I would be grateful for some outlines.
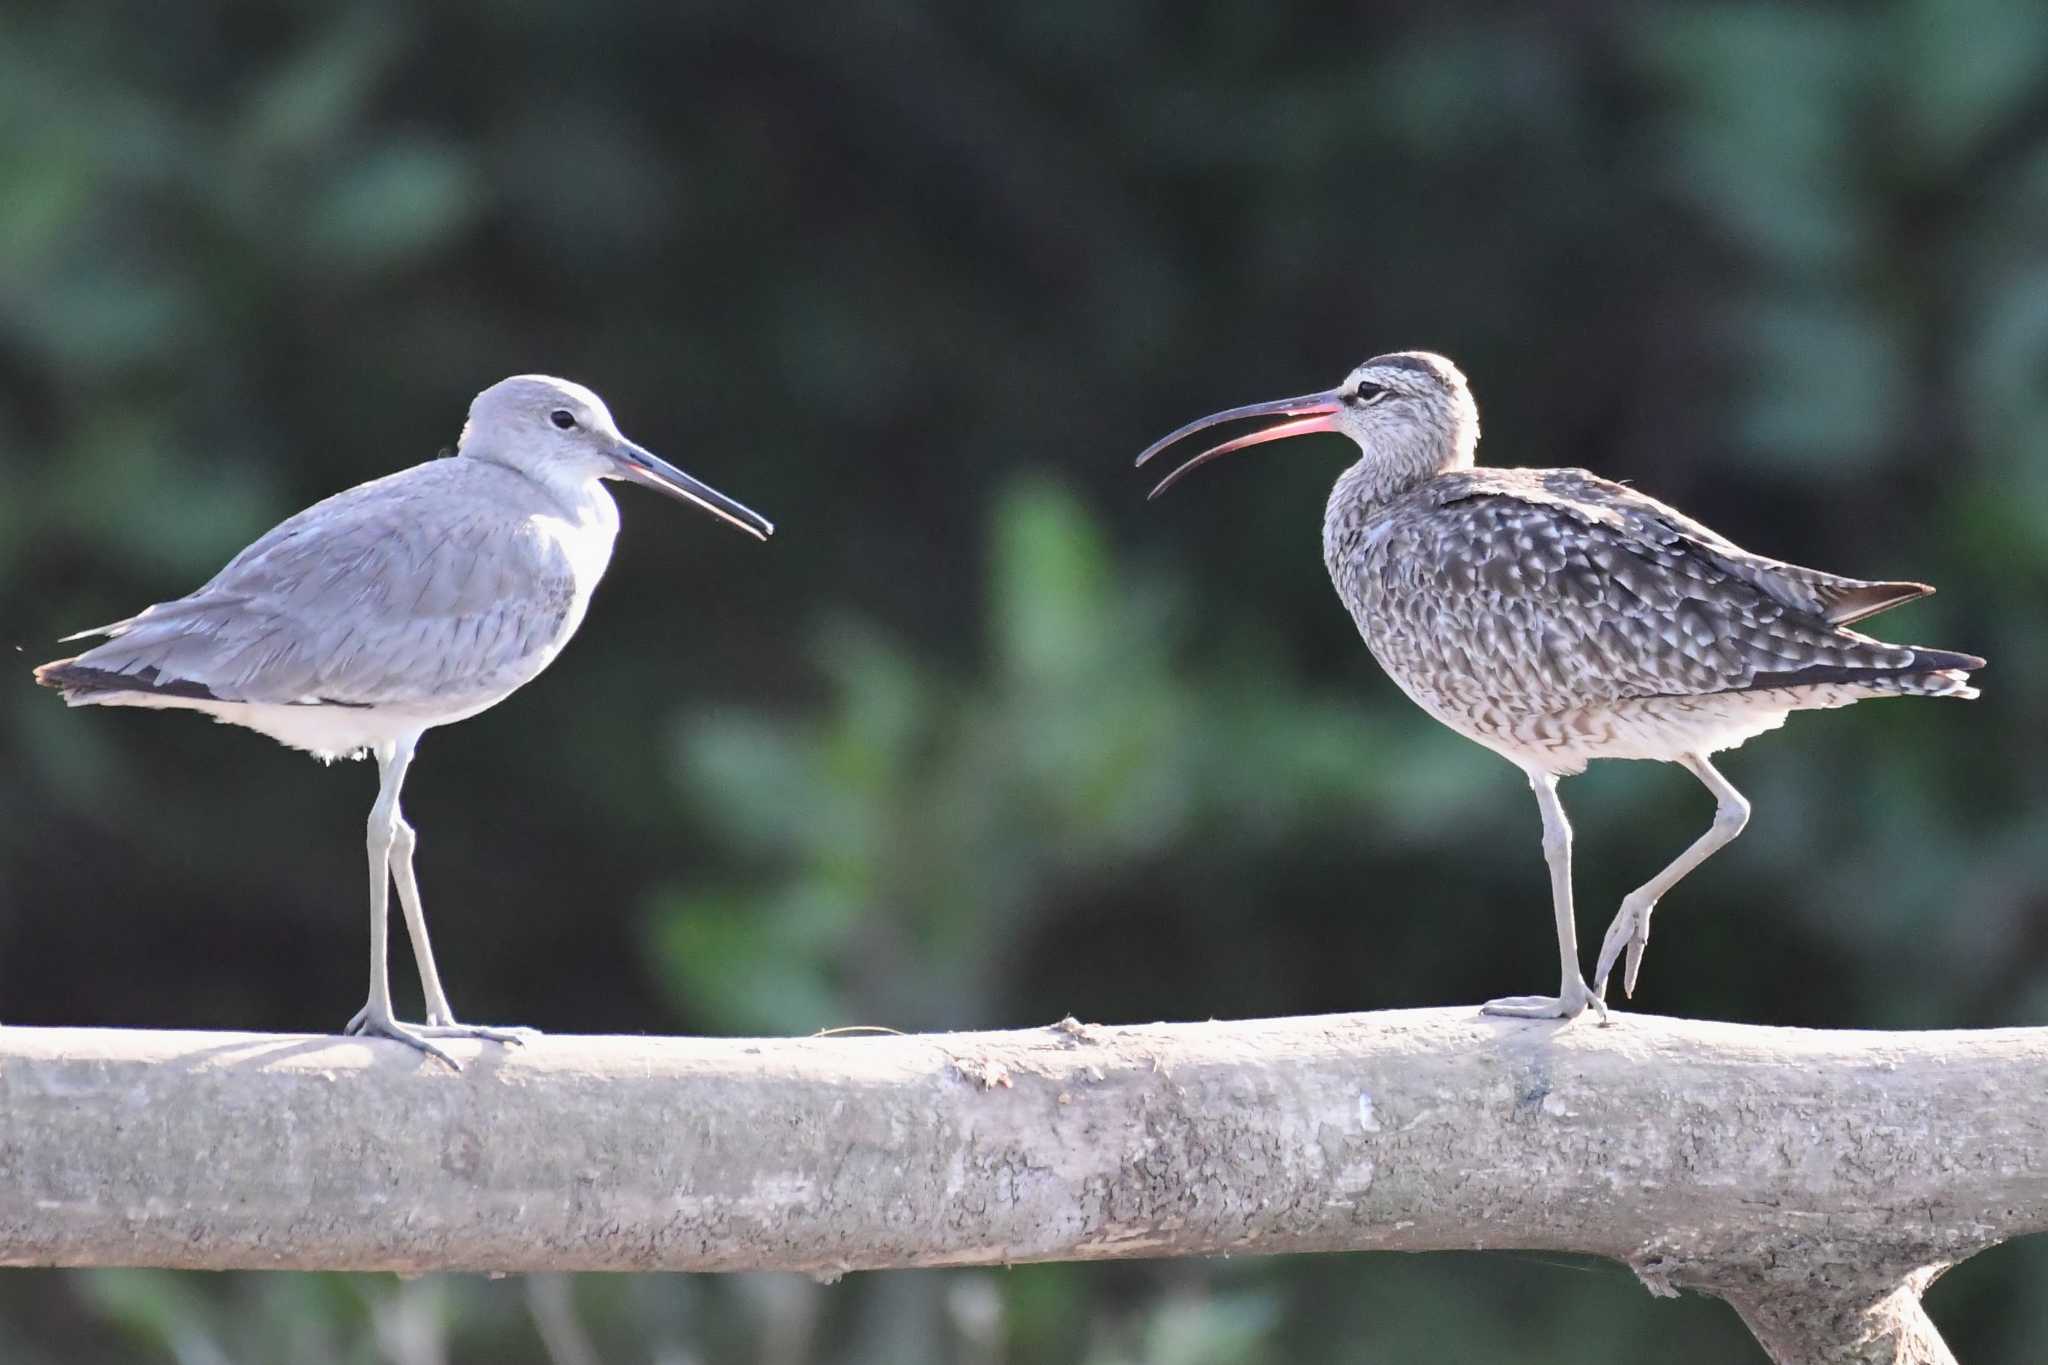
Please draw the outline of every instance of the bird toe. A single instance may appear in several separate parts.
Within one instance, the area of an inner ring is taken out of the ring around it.
[[[377,1010],[367,1005],[348,1022],[343,1031],[344,1036],[387,1039],[404,1044],[447,1065],[451,1069],[458,1072],[462,1069],[460,1062],[432,1040],[430,1035],[440,1037],[431,1029],[407,1025],[397,1020],[387,1011]]]
[[[539,1030],[523,1026],[484,1026],[448,1021],[429,1025],[418,1030],[423,1036],[433,1038],[468,1038],[516,1046],[523,1045],[542,1036]]]

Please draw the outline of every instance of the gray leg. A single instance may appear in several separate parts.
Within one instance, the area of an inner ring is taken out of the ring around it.
[[[1557,792],[1557,778],[1552,774],[1530,773],[1530,782],[1541,809],[1544,830],[1543,847],[1550,874],[1561,970],[1560,994],[1554,997],[1534,996],[1507,997],[1487,1002],[1482,1008],[1484,1013],[1523,1018],[1574,1018],[1590,1004],[1605,1018],[1605,1009],[1598,997],[1587,987],[1579,965],[1571,881],[1571,829]]]
[[[1595,992],[1603,1001],[1609,975],[1618,957],[1626,950],[1624,989],[1632,997],[1648,935],[1650,916],[1661,897],[1695,868],[1742,832],[1751,813],[1748,801],[1701,755],[1688,755],[1681,760],[1717,798],[1717,809],[1713,825],[1660,873],[1624,898],[1620,909],[1605,936],[1596,971]]]
[[[459,1070],[459,1063],[431,1039],[446,1037],[485,1037],[500,1041],[521,1041],[514,1031],[482,1029],[447,1022],[418,1026],[399,1023],[392,1009],[388,979],[388,905],[395,858],[405,866],[400,883],[401,901],[431,1002],[438,996],[441,1010],[447,1009],[433,967],[410,865],[414,841],[411,828],[403,821],[399,806],[400,789],[417,741],[416,735],[376,749],[381,784],[366,827],[371,896],[370,977],[368,1000],[342,1031],[348,1035],[382,1036],[403,1042]]]
[[[413,867],[413,857],[417,843],[415,829],[397,811],[390,851],[389,868],[394,881],[421,982],[427,1023],[446,1024],[455,1022],[438,974],[427,932]]]
[[[535,1032],[528,1029],[462,1025],[456,1020],[438,976],[413,868],[413,857],[417,842],[415,832],[394,803],[393,833],[389,853],[390,873],[395,882],[423,991],[427,1027],[419,1031],[427,1037],[478,1037],[503,1043],[522,1043]]]
[[[380,746],[376,751],[381,786],[367,823],[367,850],[370,878],[370,979],[367,1002],[344,1028],[344,1034],[388,1037],[414,1047],[459,1070],[459,1063],[415,1029],[397,1022],[393,1013],[388,982],[388,902],[391,878],[389,860],[398,822],[398,793],[414,749],[411,742]]]

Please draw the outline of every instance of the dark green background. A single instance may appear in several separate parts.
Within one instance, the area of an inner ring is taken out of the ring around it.
[[[1832,6],[1130,4],[1040,0],[1011,6],[13,5],[0,12],[0,650],[0,1017],[13,1024],[333,1029],[363,994],[362,824],[375,779],[185,715],[67,711],[27,677],[64,633],[187,591],[281,515],[451,444],[471,394],[504,374],[541,369],[593,384],[634,437],[777,519],[770,545],[628,489],[618,555],[578,640],[543,678],[487,715],[427,738],[406,794],[444,974],[464,1016],[558,1031],[766,1032],[1204,1018],[1466,1002],[1555,981],[1536,812],[1519,773],[1427,720],[1374,669],[1319,566],[1321,499],[1349,449],[1333,437],[1243,456],[1149,507],[1129,460],[1151,437],[1212,408],[1326,386],[1374,351],[1439,348],[1473,378],[1493,463],[1585,465],[1679,504],[1755,549],[1858,575],[1927,578],[1944,593],[1877,623],[1882,634],[1989,655],[1980,703],[1882,702],[1798,719],[1723,764],[1757,809],[1750,831],[1665,903],[1636,1004],[1660,1012],[1808,1026],[1977,1027],[2048,1022],[2048,739],[2038,681],[2048,660],[2048,13],[2034,0],[1928,0]],[[1762,1358],[1718,1302],[1652,1300],[1620,1266],[1543,1255],[1293,1259],[856,1276],[831,1289],[784,1277],[576,1279],[566,1308],[608,1362],[875,1362],[1737,1361]],[[0,1355],[13,1365],[131,1361],[575,1362],[573,1345],[542,1345],[565,1281],[12,1273],[0,1279]],[[1572,783],[1583,938],[1711,818],[1708,796],[1677,769],[1612,764]],[[2048,1329],[2048,1257],[2015,1245],[1938,1284],[1931,1309],[1966,1361],[2033,1360]]]

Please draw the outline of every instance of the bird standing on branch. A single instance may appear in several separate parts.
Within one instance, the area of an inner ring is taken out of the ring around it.
[[[1984,659],[1939,649],[1886,644],[1847,627],[1934,590],[1920,583],[1863,581],[1757,556],[1659,501],[1580,469],[1475,468],[1478,414],[1463,374],[1443,356],[1405,351],[1370,358],[1331,391],[1230,409],[1184,425],[1141,453],[1139,465],[1194,433],[1231,420],[1278,416],[1284,420],[1205,450],[1161,480],[1153,497],[1208,460],[1254,445],[1324,431],[1348,436],[1363,453],[1339,478],[1327,502],[1322,544],[1330,578],[1377,661],[1409,697],[1438,720],[1524,769],[1541,810],[1562,975],[1559,994],[1490,1000],[1487,1013],[1532,1018],[1572,1018],[1591,1004],[1604,1015],[1607,976],[1625,951],[1624,989],[1633,994],[1654,907],[1682,878],[1743,830],[1750,806],[1709,759],[1781,724],[1793,710],[1833,708],[1878,695],[1977,696],[1967,677]],[[1711,829],[1623,902],[1605,937],[1591,988],[1578,960],[1570,873],[1571,832],[1556,787],[1599,757],[1680,762],[1713,792],[1719,806]]]
[[[108,643],[36,669],[37,681],[60,690],[69,704],[187,708],[258,731],[321,758],[376,756],[381,784],[368,821],[371,929],[369,998],[344,1032],[393,1038],[455,1065],[433,1039],[471,1037],[515,1043],[528,1031],[458,1024],[437,976],[412,865],[416,836],[399,809],[400,786],[423,731],[485,711],[539,674],[575,633],[611,554],[620,518],[601,480],[626,479],[688,501],[765,541],[772,524],[623,437],[601,398],[582,385],[533,374],[505,379],[475,397],[454,455],[357,486],[297,514],[255,541],[197,592],[68,639],[108,635]],[[426,1024],[401,1024],[393,1015],[387,973],[387,896],[394,880],[424,990]]]

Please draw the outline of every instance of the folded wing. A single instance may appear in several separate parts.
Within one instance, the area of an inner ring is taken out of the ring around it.
[[[253,543],[200,590],[103,628],[108,643],[38,670],[39,680],[71,691],[130,690],[240,702],[366,706],[426,702],[515,684],[545,662],[575,601],[575,580],[566,557],[541,523],[518,513],[486,485],[454,498],[436,484],[475,473],[446,460],[360,486],[303,511]],[[485,470],[484,480],[516,475]]]
[[[1754,555],[1654,499],[1580,470],[1478,469],[1436,481],[1425,505],[1396,513],[1364,572],[1379,578],[1370,596],[1375,610],[1412,614],[1403,636],[1438,654],[1432,666],[1472,689],[1475,703],[1546,711],[1624,699],[1893,679],[1983,666],[1981,658],[1947,651],[1888,644],[1847,629],[1848,624],[1933,591],[1920,583],[1871,583]]]

